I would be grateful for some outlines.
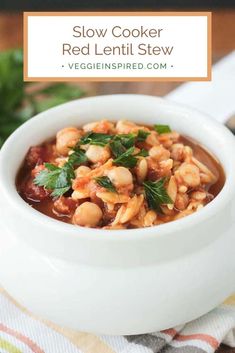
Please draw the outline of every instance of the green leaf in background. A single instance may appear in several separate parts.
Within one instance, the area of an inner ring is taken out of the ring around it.
[[[49,86],[43,89],[41,89],[41,93],[47,95],[54,95],[61,98],[68,100],[74,99],[81,95],[81,88],[77,86],[69,86],[66,84],[62,83],[58,83]]]
[[[40,90],[40,94],[41,94],[45,95],[44,99],[36,102],[36,108],[38,112],[40,112],[50,108],[57,105],[62,104],[70,100],[76,99],[82,96],[84,93],[79,86],[74,86],[63,83],[59,83],[55,84],[51,84],[51,85]]]
[[[0,114],[4,113],[7,114],[15,109],[19,106],[22,101],[24,95],[23,86],[23,56],[21,50],[15,50],[13,51],[9,51],[0,53]]]
[[[9,135],[24,122],[36,114],[59,104],[61,104],[73,99],[79,98],[85,94],[78,85],[71,85],[64,83],[58,83],[47,85],[47,86],[36,83],[27,83],[23,82],[23,54],[22,49],[15,49],[4,52],[0,52],[0,147]]]

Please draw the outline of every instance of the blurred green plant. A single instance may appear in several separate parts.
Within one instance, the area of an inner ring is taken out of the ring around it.
[[[4,52],[0,52],[0,147],[11,133],[24,122],[36,114],[57,105],[80,97],[84,95],[83,90],[78,86],[62,83],[50,84],[49,86],[41,85],[37,83],[27,83],[23,82],[23,54],[21,48]]]

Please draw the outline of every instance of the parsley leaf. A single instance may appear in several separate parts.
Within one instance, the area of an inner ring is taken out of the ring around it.
[[[123,145],[120,140],[114,139],[112,142],[111,140],[110,147],[113,154],[116,158],[122,154],[126,151],[126,149]]]
[[[73,167],[77,167],[82,164],[86,162],[88,160],[83,150],[76,146],[73,150],[73,153],[69,155],[68,163],[72,165]]]
[[[35,177],[34,181],[35,185],[42,186],[46,189],[49,190],[53,190],[52,194],[50,194],[54,197],[60,196],[62,195],[70,189],[71,185],[71,180],[69,180],[69,176],[64,168],[60,168],[52,165],[53,164],[46,163],[45,165],[47,169],[43,170]]]
[[[143,149],[141,149],[141,151],[135,155],[134,154],[135,157],[140,156],[146,157],[150,154],[149,153],[147,150]]]
[[[108,134],[91,132],[88,132],[81,138],[79,142],[83,145],[86,144],[96,145],[100,146],[104,146],[108,144],[112,138],[113,136]]]
[[[165,182],[165,178],[162,178],[157,181],[153,182],[154,181],[147,181],[143,182],[145,197],[147,201],[149,208],[152,209],[156,210],[161,213],[161,207],[159,207],[163,204],[171,204],[173,203],[166,190],[164,186]]]
[[[51,196],[56,197],[62,196],[65,193],[70,189],[72,185],[72,181],[75,177],[74,168],[82,164],[88,160],[84,152],[78,148],[75,148],[74,152],[69,156],[68,160],[63,167],[58,167],[50,163],[44,163],[46,169],[43,170],[35,177],[34,182],[35,185],[42,186],[48,190],[52,190]]]
[[[50,171],[55,171],[59,169],[60,168],[50,163],[44,163],[44,165],[46,168],[47,169]]]
[[[154,125],[154,129],[160,134],[167,133],[171,132],[171,127],[170,129],[169,125],[165,125],[157,124],[158,125]]]
[[[124,147],[129,148],[135,145],[136,142],[144,142],[149,134],[150,134],[150,132],[143,130],[138,130],[138,134],[137,135],[132,133],[126,134],[119,134],[115,136],[114,140],[119,140]]]
[[[108,177],[106,176],[101,176],[103,177],[99,177],[95,178],[95,180],[99,186],[103,187],[112,192],[116,192],[116,188],[115,187]]]
[[[114,139],[110,144],[110,147],[114,156],[117,158],[113,160],[114,164],[120,165],[128,168],[132,168],[136,166],[137,162],[138,161],[136,157],[141,156],[145,157],[148,156],[148,151],[144,149],[143,149],[138,153],[136,155],[132,155],[135,149],[134,144],[135,140],[135,136],[131,134],[128,134],[130,139],[128,141],[129,144],[133,144],[130,148],[126,149],[122,141],[123,136],[128,136],[126,135],[117,135]]]
[[[136,137],[136,142],[144,142],[149,134],[150,134],[150,132],[143,130],[138,130],[138,133]]]
[[[132,155],[135,149],[135,147],[133,146],[125,151],[125,152],[120,155],[115,159],[114,159],[113,163],[117,165],[123,166],[128,168],[132,168],[136,166],[137,162],[137,158]]]
[[[135,142],[135,135],[131,133],[127,134],[119,134],[115,136],[114,140],[119,141],[120,141],[120,142],[124,147],[128,149],[129,148],[133,146],[134,146]]]
[[[65,165],[58,173],[57,177],[54,184],[54,189],[51,195],[54,197],[57,197],[61,196],[71,188],[72,183],[72,179],[75,178],[75,175],[73,170],[67,165]]]
[[[110,147],[113,154],[116,159],[122,155],[126,152],[129,156],[129,152],[127,152],[127,150],[133,147],[134,147],[136,141],[144,141],[148,135],[150,133],[143,130],[139,130],[137,135],[131,133],[127,134],[119,134],[115,136],[99,133],[89,132],[84,136],[80,139],[80,144],[90,144],[104,146],[108,143]],[[135,166],[136,162],[134,162],[134,156],[133,158],[129,158],[129,162],[131,160],[130,164]],[[143,152],[143,155],[141,152],[140,156],[147,156],[147,154]],[[125,154],[124,157],[126,156]]]
[[[52,170],[52,165],[48,163],[47,162],[47,166],[45,165],[47,169],[42,170],[35,178],[34,180],[34,184],[40,186],[44,186],[48,189],[53,188],[56,180],[60,171],[60,168],[56,167],[55,168],[57,169]]]

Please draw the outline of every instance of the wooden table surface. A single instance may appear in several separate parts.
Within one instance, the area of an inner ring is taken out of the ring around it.
[[[111,82],[107,83],[103,82],[99,83],[96,82],[92,83],[83,83],[81,85],[89,95],[107,94],[116,93],[135,93],[156,95],[163,96],[179,85],[179,83],[167,82]],[[213,26],[212,34],[213,36],[213,61],[216,61],[233,50],[235,50],[235,45],[234,41],[235,37],[235,9],[230,9],[226,10],[219,10],[213,11],[213,18],[212,22]],[[18,13],[10,14],[4,13],[0,13],[0,51],[11,48],[22,46],[22,14]],[[217,352],[220,353],[235,353],[235,350],[224,346],[221,346]]]

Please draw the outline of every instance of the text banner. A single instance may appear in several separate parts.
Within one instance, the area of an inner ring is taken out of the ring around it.
[[[211,14],[203,12],[171,13],[61,13],[36,13],[24,13],[24,52],[25,58],[24,79],[28,81],[103,80],[171,80],[179,81],[194,80],[211,80]]]

